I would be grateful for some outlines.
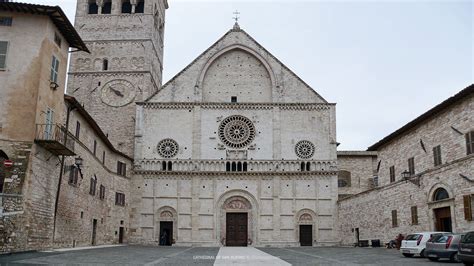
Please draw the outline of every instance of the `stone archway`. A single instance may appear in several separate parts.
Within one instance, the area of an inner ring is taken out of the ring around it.
[[[247,246],[255,246],[258,242],[257,230],[258,222],[258,207],[256,199],[252,195],[245,191],[241,190],[233,190],[235,191],[230,191],[224,194],[218,199],[217,204],[219,213],[216,217],[216,232],[217,240],[222,246],[226,245],[226,227],[228,214],[236,214],[238,213],[245,214],[247,219]]]
[[[455,207],[454,195],[451,187],[446,184],[441,182],[436,184],[429,190],[427,202],[429,211],[428,214],[430,221],[431,219],[430,228],[433,231],[452,231],[456,224]],[[441,198],[440,193],[444,194]]]
[[[296,227],[294,232],[296,233],[295,237],[302,246],[307,245],[312,246],[315,241],[318,237],[316,233],[317,232],[316,213],[309,209],[303,209],[298,211],[295,217],[296,221],[295,222]],[[311,235],[306,235],[310,232]]]
[[[169,232],[171,229],[172,233],[166,233],[169,234],[169,241],[167,241],[166,245],[170,245],[175,243],[178,238],[177,232],[178,234],[177,227],[177,213],[175,209],[169,206],[165,206],[158,209],[156,213],[155,237],[155,241],[161,244],[161,237],[164,231]]]

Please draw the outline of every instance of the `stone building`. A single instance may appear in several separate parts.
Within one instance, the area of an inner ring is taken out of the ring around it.
[[[66,132],[61,125],[64,117],[63,93],[65,88],[68,48],[70,47],[87,52],[87,48],[60,8],[19,3],[1,2],[0,7],[0,253],[45,248],[52,246],[53,238],[54,213],[61,157],[74,155],[74,142],[66,140]]]
[[[377,166],[377,151],[337,151],[338,177],[338,190],[339,198],[344,198],[373,188],[378,185]]]
[[[377,152],[377,165],[375,171],[380,186],[338,201],[339,225],[343,244],[352,244],[360,240],[380,239],[386,243],[400,233],[405,234],[417,231],[445,231],[462,232],[474,230],[472,207],[474,206],[474,85],[471,85],[452,97],[446,100],[370,147],[367,152]],[[356,171],[361,165],[347,166],[348,171]]]
[[[167,0],[78,0],[75,21],[76,29],[84,40],[91,52],[87,53],[72,53],[67,92],[78,99],[97,122],[115,147],[129,156],[133,156],[136,109],[135,102],[144,100],[154,93],[162,85],[163,53],[163,47],[165,12],[168,7]]]
[[[155,244],[164,237],[164,244],[206,246],[233,245],[272,246],[325,245],[337,243],[336,222],[337,183],[335,105],[326,101],[236,24],[235,26],[148,99],[138,103],[134,162],[135,174],[132,185],[133,205],[131,211],[131,242]]]
[[[75,156],[66,158],[63,168],[56,220],[54,243],[55,247],[64,247],[85,246],[105,244],[124,243],[128,241],[127,236],[129,228],[129,219],[130,179],[132,175],[132,159],[116,149],[91,116],[76,99],[70,96],[65,96],[65,102],[67,110],[66,127],[74,134],[70,137],[75,141]],[[82,159],[82,163],[75,163],[78,158]]]

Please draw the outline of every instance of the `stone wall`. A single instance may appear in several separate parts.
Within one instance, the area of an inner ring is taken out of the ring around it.
[[[374,180],[374,176],[376,176],[377,158],[377,152],[353,151],[338,151],[337,155],[338,171],[346,171],[350,173],[350,182],[345,182],[349,185],[344,187],[339,186],[338,191],[340,197],[356,194],[365,191],[374,187],[376,180]]]

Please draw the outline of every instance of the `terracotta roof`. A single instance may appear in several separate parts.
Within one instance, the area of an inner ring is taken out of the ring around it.
[[[115,148],[108,138],[104,133],[96,122],[84,108],[77,100],[77,99],[72,96],[66,95],[64,95],[64,97],[65,101],[69,103],[71,106],[75,107],[77,112],[79,112],[82,116],[89,124],[99,137],[106,145],[109,149],[118,154],[132,161],[133,161],[133,159],[127,155],[121,152]]]
[[[367,151],[376,151],[381,147],[407,132],[435,115],[448,108],[452,106],[452,105],[474,93],[474,84],[470,85],[453,96],[447,99],[426,112],[416,118],[399,129],[395,131],[381,140],[369,147],[368,147]]]
[[[44,15],[49,17],[67,41],[70,46],[89,53],[89,51],[87,47],[65,14],[59,6],[51,6],[31,4],[26,3],[10,2],[0,2],[0,11],[4,11],[24,13],[28,14],[37,15]]]

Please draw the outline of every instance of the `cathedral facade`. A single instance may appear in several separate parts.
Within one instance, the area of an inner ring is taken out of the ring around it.
[[[166,242],[178,245],[227,246],[288,246],[333,244],[338,240],[335,232],[337,189],[335,105],[325,100],[260,45],[236,24],[232,29],[148,99],[138,103],[134,163],[135,175],[132,182],[133,202],[131,217],[132,241],[144,243]]]

